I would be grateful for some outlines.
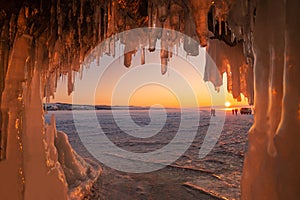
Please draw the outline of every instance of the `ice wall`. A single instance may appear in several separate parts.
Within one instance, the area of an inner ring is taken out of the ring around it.
[[[242,94],[248,98],[249,103],[255,106],[255,122],[249,134],[249,151],[246,157],[242,185],[242,199],[281,199],[285,197],[292,199],[299,196],[299,176],[297,172],[299,165],[298,147],[299,135],[297,131],[299,127],[299,71],[297,54],[299,50],[298,27],[299,21],[298,4],[296,0],[257,1],[253,0],[150,0],[146,1],[114,0],[71,0],[45,1],[39,0],[29,1],[0,2],[0,100],[1,106],[0,125],[0,177],[11,177],[5,181],[0,181],[0,193],[6,198],[35,198],[51,191],[51,198],[66,198],[80,196],[82,185],[88,185],[97,174],[82,173],[90,168],[70,147],[64,134],[55,132],[53,124],[44,129],[44,125],[41,98],[54,96],[57,81],[60,76],[66,76],[68,83],[68,94],[74,90],[74,72],[80,72],[87,54],[97,47],[84,63],[89,63],[105,54],[114,56],[116,40],[125,45],[124,56],[124,65],[130,68],[132,57],[141,49],[141,64],[145,63],[145,46],[149,46],[149,51],[155,51],[156,43],[160,41],[163,48],[160,53],[162,75],[167,72],[169,58],[173,56],[170,49],[182,44],[188,56],[196,56],[199,52],[199,45],[207,47],[207,51],[214,62],[207,62],[204,79],[213,83],[218,91],[222,81],[222,73],[226,72],[228,80],[227,90],[239,101]],[[135,28],[148,26],[149,30],[136,35],[124,35],[119,38],[114,37],[115,33]],[[64,151],[69,157],[65,160],[60,156]],[[106,38],[110,38],[106,43],[96,46]],[[41,190],[34,194],[34,190],[41,186]],[[213,70],[212,64],[217,64],[217,70]],[[180,32],[185,35],[179,35],[175,31]],[[71,177],[72,172],[77,176]]]
[[[16,38],[7,71],[5,82],[6,86],[2,94],[2,102],[1,107],[2,113],[7,114],[4,117],[6,124],[3,124],[7,135],[7,147],[5,160],[0,162],[0,190],[1,198],[6,199],[67,199],[70,197],[73,199],[79,199],[88,191],[92,184],[100,174],[101,170],[97,164],[90,165],[73,151],[65,134],[56,131],[54,116],[50,125],[44,125],[42,102],[41,70],[35,67],[29,81],[25,69],[19,66],[25,66],[29,56],[29,45],[32,39],[25,34]]]
[[[56,133],[54,118],[51,125],[44,125],[42,101],[45,87],[54,87],[55,81],[49,79],[49,71],[45,69],[45,50],[44,48],[45,38],[41,37],[37,38],[23,31],[27,28],[26,20],[27,10],[22,8],[18,16],[13,17],[3,28],[1,33],[6,40],[2,41],[1,52],[1,67],[3,74],[1,74],[2,87],[1,98],[1,136],[0,189],[1,199],[74,199],[82,197],[88,190],[99,175],[101,170],[97,164],[90,165],[73,151],[66,137],[63,133]],[[12,27],[17,27],[15,34]]]
[[[286,0],[288,1],[279,0],[275,1],[259,1],[257,7],[257,15],[254,33],[255,67],[255,119],[254,124],[249,133],[249,149],[245,159],[242,182],[242,199],[299,199],[300,178],[299,171],[300,166],[299,145],[300,137],[299,132],[300,122],[300,92],[299,88],[300,82],[298,77],[300,73],[299,66],[300,39],[298,35],[299,31],[299,13],[297,9],[299,5],[298,1]]]
[[[64,175],[55,157],[55,153],[47,158],[46,154],[55,150],[54,146],[45,147],[52,144],[47,142],[44,128],[42,104],[40,92],[40,81],[39,70],[34,70],[31,81],[26,81],[26,74],[25,70],[26,62],[29,56],[29,48],[32,38],[27,35],[21,35],[16,38],[8,65],[7,72],[5,79],[5,87],[2,96],[1,110],[3,115],[2,132],[6,134],[7,142],[6,140],[7,147],[5,160],[0,162],[0,171],[1,175],[0,188],[1,198],[6,199],[22,199],[27,198],[31,199],[42,198],[46,195],[51,195],[50,187],[54,187],[54,191],[55,195],[67,198],[67,185],[64,180]],[[47,166],[49,160],[53,160],[53,165]],[[45,180],[45,184],[40,184],[41,180]]]

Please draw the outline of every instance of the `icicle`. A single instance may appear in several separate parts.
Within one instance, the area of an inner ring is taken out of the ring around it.
[[[218,18],[219,32],[219,36],[221,36],[222,32],[222,21],[220,15]]]
[[[73,0],[72,3],[72,8],[73,16],[76,16],[77,7],[76,3],[77,5],[77,0]]]
[[[100,6],[98,2],[95,7],[93,21],[94,21],[93,32],[93,44],[96,44],[97,40],[97,36],[98,38],[100,41],[99,32],[99,28],[100,14],[99,16],[100,10]],[[98,31],[98,35],[97,35],[97,31]]]
[[[0,29],[1,36],[0,47],[0,97],[2,100],[2,93],[5,89],[4,84],[6,76],[5,77],[7,71],[9,55],[9,43],[3,41],[8,41],[9,35],[10,33],[9,28],[7,23],[6,22],[2,28],[2,30]],[[0,161],[6,159],[7,145],[7,134],[5,133],[1,135],[0,136]],[[0,116],[0,124],[2,124],[2,119]],[[1,115],[1,111],[0,113]]]
[[[177,31],[181,30],[180,29],[180,15],[182,11],[181,5],[180,7],[178,4],[174,3],[172,3],[170,7],[170,24],[172,28],[173,29]]]
[[[141,65],[144,65],[145,63],[145,48],[141,48]]]
[[[81,67],[79,71],[79,79],[82,80],[83,76],[83,69],[85,68]],[[74,78],[74,80],[75,80],[75,79]]]
[[[242,16],[245,16],[246,15],[245,2],[244,0],[241,0],[241,4]]]
[[[97,54],[96,58],[96,62],[97,66],[100,66],[100,55],[101,57],[100,53],[100,49],[98,44],[97,48],[96,53],[97,51],[96,56]]]
[[[40,11],[42,14],[43,10],[43,0],[40,0]]]
[[[243,46],[243,53],[246,58],[247,56],[247,44],[245,35],[243,35],[243,41],[244,39]]]
[[[8,41],[12,41],[10,42],[14,41],[14,38],[16,34],[17,29],[16,20],[17,16],[14,14],[12,14],[9,24],[9,25],[5,23],[3,27],[3,32],[4,30],[3,34],[6,34],[4,35],[8,36],[9,33],[9,37],[7,37],[7,40]]]
[[[204,0],[200,1],[196,0],[192,0],[190,1],[191,5],[191,9],[193,18],[190,20],[194,21],[195,25],[196,29],[195,27],[196,34],[198,37],[197,41],[198,40],[199,41],[201,46],[204,47],[207,45],[207,41],[209,32],[208,31],[207,16],[211,5],[211,1],[209,0]],[[196,38],[193,37],[193,39],[197,39]],[[189,13],[188,13],[186,14],[191,14]]]
[[[99,12],[98,10],[99,14],[98,13],[99,18],[98,31],[98,40],[101,41],[102,39],[102,30],[101,32],[102,28],[102,10],[100,6],[99,7]]]
[[[161,73],[162,75],[166,74],[167,70],[168,60],[167,58],[161,58]]]
[[[115,57],[115,38],[113,35],[110,41],[109,46],[110,55],[113,57]]]
[[[148,18],[149,16],[148,23],[148,28],[152,27],[152,20],[153,22],[152,14],[153,4],[151,0],[148,0],[148,8],[147,6],[148,14]]]
[[[105,9],[104,12],[104,18],[103,22],[104,20],[103,28],[104,26],[103,30],[104,28],[104,34],[103,32],[104,36],[104,39],[108,38],[107,37],[107,24],[108,18],[107,9]]]
[[[186,35],[184,37],[184,49],[187,53],[188,55],[197,56],[199,53],[199,45],[192,37],[196,35],[195,24],[193,20],[189,14],[188,13],[185,15],[185,19],[186,23],[184,29],[185,27],[185,33]]]
[[[84,15],[83,11],[84,12],[83,8],[84,6],[85,0],[80,0],[80,20],[82,24],[83,20],[84,16],[82,15]]]
[[[68,12],[68,17],[67,17],[69,21],[69,23],[72,23],[72,11],[70,9]]]
[[[161,44],[160,59],[161,57],[161,74],[164,75],[167,71],[167,67],[169,58],[168,43],[168,31],[167,29],[163,29],[162,33]]]
[[[151,17],[152,21],[150,27],[151,25],[151,27],[149,31],[149,51],[151,52],[155,51],[156,44],[157,38],[157,32],[158,30],[156,29],[157,23],[157,8],[152,8],[151,11],[152,9]],[[153,4],[152,5],[153,7]]]
[[[216,14],[215,6],[212,6],[212,13],[213,27],[213,33],[215,33],[216,19],[215,20]]]
[[[93,29],[93,42],[92,42],[94,47],[94,45],[95,45],[97,41],[97,37],[96,28],[95,27],[97,26],[94,26]]]
[[[108,6],[108,21],[107,32],[107,36],[106,36],[107,38],[112,36],[113,35],[115,31],[114,26],[115,28],[115,2],[111,0],[110,0]]]
[[[235,39],[235,35],[234,32],[231,32],[231,42],[233,43]]]
[[[110,39],[106,39],[104,43],[105,43],[104,46],[104,54],[109,55],[110,55]]]
[[[120,6],[121,5],[117,4],[116,3],[114,11],[115,15],[115,30],[116,28],[115,32],[119,32],[119,33],[124,31],[126,26],[126,17],[124,15],[123,11],[120,10]]]
[[[80,3],[80,15],[77,22],[78,24],[78,38],[80,46],[80,53],[82,48],[83,47],[82,40],[81,30],[81,26],[83,22],[84,17],[83,8],[85,0],[81,0]],[[80,60],[82,61],[81,58]]]
[[[55,24],[55,17],[56,19],[55,11],[56,13],[55,9],[56,11],[55,6],[55,0],[52,0],[51,4],[50,15],[50,35],[53,35],[53,32]]]
[[[86,16],[86,18],[85,19],[87,20],[85,20],[87,25],[87,31],[86,35],[89,36],[91,35],[92,30],[91,30],[93,27],[91,23],[91,19],[90,16]]]
[[[169,60],[168,57],[169,56],[168,51],[164,50],[161,50],[161,73],[162,75],[166,74],[167,71],[168,61]]]
[[[158,17],[160,22],[163,23],[164,23],[167,18],[168,13],[168,9],[166,4],[161,4],[163,5],[158,6]]]
[[[56,13],[57,15],[56,19],[57,17],[58,27],[58,34],[60,40],[61,38],[62,32],[63,16],[61,12],[61,4],[60,0],[58,0],[57,3],[57,11]]]
[[[29,11],[29,7],[27,6],[25,6],[25,18],[28,19],[30,14]]]
[[[112,11],[111,9],[112,15],[112,19],[111,17],[112,25],[112,34],[115,34],[116,20],[116,2],[113,0],[112,0],[111,4],[112,8],[111,6]]]
[[[125,52],[124,55],[124,66],[128,68],[131,66],[132,56],[133,53],[131,51],[129,52]],[[125,49],[126,51],[126,47],[125,45]]]

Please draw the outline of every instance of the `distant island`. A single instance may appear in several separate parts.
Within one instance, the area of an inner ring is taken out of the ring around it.
[[[69,110],[113,110],[111,109],[118,110],[128,110],[126,109],[135,110],[147,110],[151,107],[147,106],[148,107],[139,106],[118,106],[100,105],[81,105],[77,104],[61,103],[44,103],[44,110],[50,111]],[[161,108],[156,108],[159,109]]]

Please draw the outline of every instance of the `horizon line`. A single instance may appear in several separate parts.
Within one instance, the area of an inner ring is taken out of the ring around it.
[[[77,104],[62,102],[49,102],[47,103],[42,103],[45,104],[64,104],[80,106],[95,106],[112,107],[133,107],[148,108],[152,107],[157,108],[161,108],[157,106],[148,105],[142,106],[144,105],[116,105],[98,104]],[[183,108],[212,108],[216,107],[221,108],[219,107],[226,108],[232,108],[248,106],[246,107],[252,107],[253,105],[246,104],[244,105],[234,105],[227,107],[223,105],[214,105],[196,106],[189,106],[171,107],[173,106],[161,107],[162,108],[174,109]]]

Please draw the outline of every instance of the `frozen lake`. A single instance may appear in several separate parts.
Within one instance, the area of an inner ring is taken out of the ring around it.
[[[89,195],[89,199],[98,199],[99,195],[103,199],[145,199],[239,199],[240,192],[239,188],[247,137],[247,133],[253,122],[253,115],[232,115],[231,112],[217,111],[217,118],[224,117],[225,123],[216,144],[210,152],[203,158],[199,158],[199,151],[210,126],[219,124],[213,121],[209,110],[189,110],[183,114],[177,109],[169,109],[165,111],[157,109],[150,112],[146,110],[133,110],[129,112],[122,110],[115,111],[113,116],[111,110],[85,111],[49,111],[45,116],[47,122],[51,114],[55,114],[57,129],[66,132],[71,144],[76,151],[84,157],[89,158],[93,157],[82,144],[78,133],[79,129],[82,137],[88,137],[90,142],[102,146],[101,153],[106,152],[101,164],[105,170],[93,190],[94,194]],[[127,157],[111,148],[117,148],[127,152],[132,152],[139,156],[130,157],[136,164],[137,169],[143,170],[144,165],[146,170],[148,165],[160,168],[152,172],[142,173],[136,173],[120,172]],[[107,157],[119,161],[120,171],[113,169],[105,158]],[[162,150],[177,137],[179,129],[184,137],[173,143],[172,149]],[[107,139],[99,141],[98,133],[100,126]],[[157,152],[157,157],[153,156],[149,159],[142,159],[150,152]],[[93,120],[94,115],[99,123],[96,127]],[[77,120],[75,127],[73,116],[75,112]],[[94,152],[99,149],[92,146]],[[197,127],[193,126],[196,119]],[[167,154],[166,158],[160,155]],[[134,125],[128,122],[129,119]],[[172,159],[179,157],[172,162]]]

